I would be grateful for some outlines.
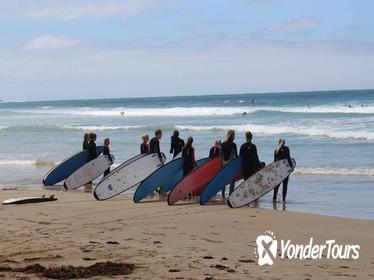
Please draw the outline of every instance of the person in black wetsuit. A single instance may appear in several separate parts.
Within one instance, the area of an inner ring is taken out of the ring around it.
[[[162,131],[159,129],[155,131],[155,137],[152,138],[149,143],[150,149],[150,153],[157,153],[158,156],[162,164],[164,163],[164,158],[160,150],[160,143],[159,141],[162,137]],[[164,191],[163,186],[160,186],[157,191],[159,192],[160,197],[164,197],[166,196],[166,192]]]
[[[157,153],[157,154],[159,158],[162,163],[164,162],[164,159],[162,154],[160,150],[160,143],[159,141],[162,137],[162,131],[159,129],[155,131],[155,137],[152,138],[149,143],[150,147],[150,153]]]
[[[183,176],[187,175],[188,173],[196,167],[195,156],[194,148],[192,147],[193,139],[192,137],[189,137],[185,146],[182,152],[183,164]]]
[[[290,156],[290,152],[289,148],[285,145],[285,139],[280,137],[279,142],[279,143],[275,151],[274,152],[274,162],[285,159],[287,159],[290,166],[293,167],[293,163]],[[288,186],[289,176],[283,180],[282,198],[284,203],[286,200],[287,190]],[[274,188],[273,200],[274,202],[277,200],[277,196],[280,185],[280,184]]]
[[[212,159],[213,158],[222,156],[221,146],[221,142],[220,140],[216,140],[214,145],[215,146],[211,147],[209,154],[209,159]]]
[[[96,158],[97,158],[96,145],[96,143],[95,142],[97,137],[95,133],[90,133],[89,135],[89,139],[87,151],[87,162],[88,162]]]
[[[87,156],[86,161],[88,162],[96,158],[97,158],[96,146],[95,142],[97,137],[95,133],[90,133],[89,136],[89,138],[87,152]],[[85,193],[86,192],[91,192],[92,188],[92,182],[90,182],[84,186]]]
[[[228,130],[226,140],[223,142],[221,146],[223,158],[223,167],[227,164],[233,159],[238,156],[236,143],[235,145],[234,141],[235,137],[235,133],[234,130]],[[229,192],[230,194],[233,192],[235,183],[235,178],[230,184],[230,188]],[[222,195],[222,198],[225,198],[225,186],[224,186],[221,191]]]
[[[84,136],[84,138],[82,146],[83,150],[87,150],[88,149],[89,141],[89,133],[85,133]]]
[[[104,142],[103,155],[105,155],[109,156],[110,159],[113,164],[113,160],[111,156],[110,151],[109,144],[110,146],[110,140],[109,138],[105,138]],[[110,168],[109,166],[107,170],[105,170],[103,178],[104,177],[106,177],[110,172]]]
[[[182,153],[183,148],[185,145],[185,144],[183,140],[179,138],[179,131],[177,130],[175,130],[172,137],[171,136],[171,141],[170,154],[173,154],[173,158],[175,158],[181,151]]]
[[[149,137],[148,134],[145,134],[141,136],[142,142],[142,144],[140,146],[140,153],[143,154],[150,154],[150,147],[148,141],[149,141]]]
[[[241,148],[240,149],[240,156],[242,156],[241,165],[244,180],[246,180],[255,173],[262,167],[258,156],[257,149],[256,145],[252,143],[252,133],[248,131],[245,135],[246,139],[246,143],[242,144]]]

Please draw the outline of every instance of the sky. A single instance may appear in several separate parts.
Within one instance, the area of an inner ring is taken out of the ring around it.
[[[353,89],[374,88],[374,1],[369,0],[163,0],[7,0],[0,0],[0,100],[40,100],[133,97],[243,93]]]

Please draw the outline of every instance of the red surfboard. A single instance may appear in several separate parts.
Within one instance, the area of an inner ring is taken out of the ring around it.
[[[222,167],[222,158],[218,157],[210,160],[204,164],[198,167],[193,170],[176,184],[174,188],[171,191],[168,196],[168,204],[172,205],[180,200],[184,200],[188,194],[192,192],[196,195],[199,195],[203,189],[207,184],[218,172]]]

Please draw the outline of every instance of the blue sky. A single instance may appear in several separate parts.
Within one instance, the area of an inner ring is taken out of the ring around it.
[[[51,0],[0,0],[0,100],[30,100],[178,95],[215,94],[365,88],[374,88],[374,20],[372,16],[374,1],[368,0],[208,0],[203,1],[165,0],[125,0],[121,1]]]

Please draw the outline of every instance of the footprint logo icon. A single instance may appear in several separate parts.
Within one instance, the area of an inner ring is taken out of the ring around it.
[[[258,265],[262,266],[267,265],[273,265],[274,261],[276,258],[277,253],[278,243],[275,236],[273,232],[269,231],[266,231],[264,235],[259,235],[256,240],[257,249]]]

